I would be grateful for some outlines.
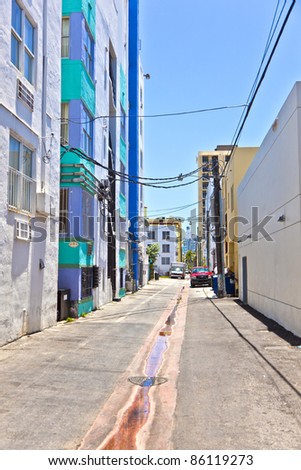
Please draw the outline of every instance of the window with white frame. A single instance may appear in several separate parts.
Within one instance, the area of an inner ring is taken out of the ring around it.
[[[20,6],[16,0],[12,0],[11,34],[11,61],[24,75],[29,82],[33,84],[34,78],[35,42],[35,29],[25,12]]]
[[[155,231],[153,230],[149,230],[147,236],[148,234],[148,239],[153,240],[155,240]]]
[[[69,235],[70,233],[69,207],[69,188],[61,188],[60,191],[59,215],[59,232],[60,234]]]
[[[162,231],[162,239],[165,240],[169,240],[170,238],[170,232],[168,231]]]
[[[62,24],[61,43],[61,57],[64,58],[68,58],[69,56],[69,51],[70,31],[70,21],[69,17],[66,17],[62,18]]]
[[[92,156],[93,156],[93,119],[92,117],[84,107],[83,106],[83,111],[82,116],[83,114],[82,127],[82,148],[87,155]]]
[[[81,234],[84,238],[92,240],[93,238],[94,231],[93,220],[94,210],[93,201],[93,197],[91,194],[84,190],[82,190],[82,229]]]
[[[68,144],[69,140],[69,103],[61,103],[61,144],[64,145]]]
[[[170,257],[162,257],[161,260],[161,264],[164,265],[169,265],[170,263]]]
[[[26,146],[20,141],[11,136],[10,138],[9,155],[9,172],[8,179],[9,177],[8,192],[8,203],[10,207],[27,212],[33,212],[34,207],[35,189],[35,182],[33,178],[33,151]]]
[[[170,245],[168,244],[163,244],[162,247],[162,252],[165,253],[170,253]]]
[[[84,32],[83,40],[84,58],[84,63],[88,73],[89,73],[90,77],[93,78],[94,70],[94,41],[86,25]]]

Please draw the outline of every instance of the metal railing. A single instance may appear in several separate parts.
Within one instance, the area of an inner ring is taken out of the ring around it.
[[[9,168],[8,187],[8,205],[16,209],[21,210],[32,213],[34,210],[35,200],[36,186],[36,182],[31,178],[23,174],[17,170],[11,167]]]

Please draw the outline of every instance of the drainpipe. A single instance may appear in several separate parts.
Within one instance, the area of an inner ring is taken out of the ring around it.
[[[46,125],[46,113],[47,105],[46,107],[47,99],[47,38],[48,16],[48,0],[44,0],[43,5],[43,49],[42,72],[42,106],[41,111],[42,115],[41,124],[41,132],[42,136],[41,143],[41,171],[40,175],[41,179],[40,183],[42,192],[46,192],[46,174],[46,167],[47,163],[44,162],[43,158],[45,155],[47,146],[46,135],[47,128]],[[49,161],[48,166],[52,163]]]

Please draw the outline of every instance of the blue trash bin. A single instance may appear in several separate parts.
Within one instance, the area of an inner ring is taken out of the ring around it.
[[[217,275],[213,275],[212,278],[212,287],[215,294],[217,295],[218,291],[218,277]]]
[[[235,279],[233,277],[229,276],[225,276],[225,282],[226,294],[229,295],[234,296],[235,294]]]

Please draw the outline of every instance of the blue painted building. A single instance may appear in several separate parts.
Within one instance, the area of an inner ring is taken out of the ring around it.
[[[129,220],[130,224],[129,229],[130,234],[129,247],[129,258],[130,268],[134,281],[134,289],[137,290],[139,284],[143,285],[146,279],[145,257],[145,250],[144,245],[140,239],[145,230],[143,222],[144,218],[143,187],[139,182],[139,178],[143,172],[143,119],[141,116],[144,104],[144,86],[143,84],[144,76],[140,62],[139,16],[139,0],[129,0],[129,100],[130,104],[129,113],[129,172],[131,179],[138,182],[129,182]]]
[[[63,0],[62,41],[61,174],[59,264],[59,289],[69,289],[71,302],[70,315],[77,317],[88,312],[111,300],[125,295],[125,279],[127,260],[127,242],[125,234],[127,226],[127,186],[123,178],[115,176],[127,172],[128,154],[128,141],[126,117],[128,106],[127,96],[128,56],[124,45],[128,35],[128,0],[116,0],[112,2],[96,2],[96,0]]]

